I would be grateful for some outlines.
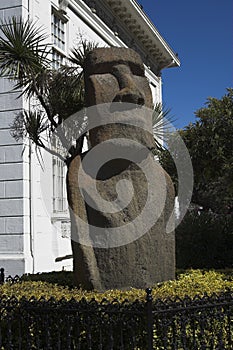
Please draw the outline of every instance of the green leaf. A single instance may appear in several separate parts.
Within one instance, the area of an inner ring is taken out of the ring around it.
[[[26,86],[31,78],[39,73],[48,66],[49,60],[48,62],[47,56],[49,51],[48,47],[45,43],[47,36],[42,32],[42,28],[38,28],[29,20],[24,22],[22,18],[12,17],[12,19],[8,21],[1,21],[1,29],[3,34],[0,39],[0,76],[9,76],[13,79],[18,81],[20,85],[18,86]]]

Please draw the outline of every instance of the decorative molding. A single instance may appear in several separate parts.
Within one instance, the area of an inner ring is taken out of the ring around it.
[[[71,236],[71,225],[70,221],[62,221],[61,224],[61,228],[62,238],[69,238],[70,240]]]
[[[120,46],[127,47],[127,45],[118,37],[119,36],[114,34],[113,30],[109,28],[103,20],[94,12],[92,10],[85,2],[84,0],[70,0],[70,2],[69,6],[72,10],[78,16],[96,33],[110,46]]]
[[[67,12],[67,8],[69,4],[69,0],[59,0],[59,10],[62,14],[66,14]]]
[[[162,69],[169,66],[180,66],[180,61],[159,33],[153,24],[145,14],[142,9],[135,0],[127,0],[127,2],[120,0],[101,0],[97,1],[89,0],[82,0],[90,7],[91,11],[94,8],[96,14],[113,32],[116,35],[129,47],[134,48],[141,56],[145,64],[157,75],[159,75]],[[133,34],[134,39],[132,42],[132,35]]]
[[[68,211],[63,211],[65,212],[53,212],[51,215],[51,223],[53,224],[57,222],[63,222],[61,221],[67,222],[71,221],[70,220]]]

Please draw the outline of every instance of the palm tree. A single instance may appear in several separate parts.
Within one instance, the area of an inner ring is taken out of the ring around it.
[[[155,155],[164,150],[167,141],[169,137],[175,129],[173,125],[174,120],[172,116],[170,114],[170,109],[166,109],[162,104],[163,103],[156,103],[152,114],[152,124],[153,134],[155,142],[155,147],[153,151]]]
[[[17,115],[12,126],[12,134],[17,140],[24,137],[28,136],[37,147],[41,147],[65,161],[76,154],[80,153],[82,148],[83,134],[77,141],[75,146],[70,147],[67,137],[67,130],[64,129],[63,122],[71,115],[83,109],[84,105],[84,92],[83,65],[86,55],[97,45],[81,38],[78,47],[74,48],[67,60],[67,64],[58,70],[53,69],[50,57],[51,53],[51,45],[46,44],[47,37],[44,33],[42,28],[37,28],[33,22],[29,20],[24,21],[20,18],[13,17],[10,22],[1,22],[1,28],[3,35],[0,39],[0,77],[6,77],[13,81],[15,90],[21,90],[24,98],[33,100],[34,107],[28,111],[24,110]],[[67,159],[59,153],[48,146],[46,135],[51,136],[51,133],[58,136],[62,145],[68,152]],[[81,128],[84,122],[85,115],[80,113],[77,122],[76,128]]]

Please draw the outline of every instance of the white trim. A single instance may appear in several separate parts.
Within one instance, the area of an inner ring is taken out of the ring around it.
[[[0,253],[0,260],[6,260],[4,259],[11,260],[18,260],[19,258],[24,259],[25,259],[25,254],[23,253],[12,253],[12,254],[8,252],[9,253]],[[2,267],[4,267],[3,265]]]
[[[115,35],[109,27],[92,11],[91,10],[83,1],[79,0],[70,0],[69,5],[77,14],[83,21],[87,23],[90,28],[95,32],[107,43],[112,46],[127,47],[125,43]]]
[[[175,67],[180,66],[180,62],[177,56],[168,44],[163,38],[155,26],[141,8],[139,4],[134,0],[100,0],[106,2],[112,11],[119,20],[127,26],[130,31],[137,39],[147,51],[151,59],[158,58],[161,54],[166,61],[167,59],[167,63],[161,63],[160,70],[167,67]],[[150,49],[155,52],[154,54],[149,52]]]
[[[111,46],[126,47],[128,46],[119,38],[119,37],[115,35],[111,29],[90,9],[82,0],[70,0],[69,5],[74,12],[76,12],[79,17],[90,26],[94,32],[100,36],[104,41]],[[157,75],[145,65],[145,71],[147,76],[153,81],[159,82],[158,79]]]

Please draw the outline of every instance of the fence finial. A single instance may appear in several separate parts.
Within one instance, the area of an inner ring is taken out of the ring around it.
[[[146,291],[147,294],[146,299],[147,303],[149,301],[152,301],[153,297],[152,296],[152,289],[151,288],[147,288]]]
[[[4,283],[5,278],[4,273],[4,268],[1,268],[0,271],[0,283]]]
[[[147,288],[146,291],[146,307],[147,325],[148,345],[148,350],[153,350],[153,322],[152,305],[152,301],[153,299],[152,294],[152,290],[151,288]]]

